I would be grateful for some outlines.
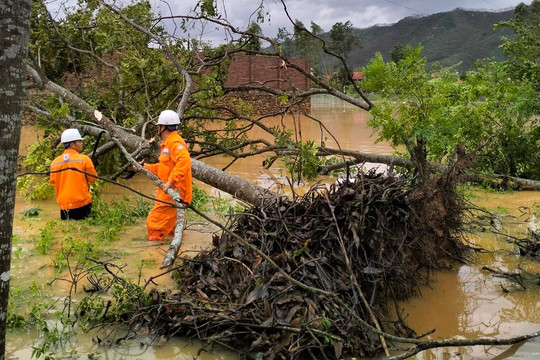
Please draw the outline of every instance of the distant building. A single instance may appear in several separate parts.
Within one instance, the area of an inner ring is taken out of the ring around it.
[[[357,71],[354,71],[352,77],[353,80],[358,81],[362,81],[364,78],[363,74]]]
[[[364,78],[363,74],[357,71],[354,71],[352,74],[352,79],[355,81],[362,81]],[[333,75],[326,75],[324,76],[327,81],[329,81],[333,79],[333,78],[337,78],[339,75],[340,74],[336,71],[335,71],[331,74]]]

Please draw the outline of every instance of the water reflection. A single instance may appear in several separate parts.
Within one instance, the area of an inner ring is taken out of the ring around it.
[[[328,147],[335,148],[340,148],[376,154],[391,154],[394,150],[385,142],[375,143],[376,135],[367,126],[367,122],[369,118],[369,113],[365,111],[349,109],[347,111],[338,109],[340,107],[332,107],[328,108],[317,108],[312,111],[313,117],[328,120],[324,122],[325,127],[329,131],[321,133],[320,128],[311,123],[308,128],[308,135],[311,139],[316,140],[323,139]]]
[[[513,271],[519,266],[533,274],[540,274],[540,263],[517,256],[516,246],[509,243],[504,236],[484,233],[471,235],[470,240],[475,244],[490,249],[495,254],[480,254],[475,257],[472,264],[459,266],[455,271],[437,273],[431,288],[423,289],[421,298],[415,298],[403,304],[409,325],[420,333],[436,328],[429,338],[440,339],[452,337],[473,338],[484,337],[507,338],[531,333],[540,330],[540,300],[538,296],[539,286],[523,291],[512,286],[507,280],[495,276],[481,267],[498,268],[505,271]],[[503,222],[501,233],[524,238],[527,234],[527,223],[530,217],[524,212],[524,208],[532,208],[540,199],[540,192],[521,192],[501,194],[478,192],[473,202],[493,212],[502,211],[500,215]],[[520,350],[521,344],[510,346],[484,346],[431,350],[418,354],[414,359],[486,359],[525,358],[534,359],[528,348],[538,352],[539,345],[529,345]],[[512,291],[504,292],[503,287]]]
[[[77,335],[77,340],[65,345],[63,353],[56,353],[57,359],[77,359],[77,355],[74,356],[69,350],[76,349],[78,355],[86,354],[90,358],[105,360],[126,360],[130,359],[137,360],[173,359],[178,360],[236,360],[240,357],[230,351],[222,349],[209,349],[206,351],[200,351],[201,345],[197,342],[175,338],[167,342],[163,345],[153,346],[143,346],[142,344],[151,341],[143,338],[137,341],[129,342],[129,346],[124,345],[114,346],[100,346],[95,341],[89,340],[86,336],[93,335],[93,339],[99,338],[99,334],[88,334],[84,336]],[[39,337],[34,333],[20,333],[8,332],[7,339],[6,358],[24,360],[35,359],[32,355],[32,349],[29,345],[28,339]]]

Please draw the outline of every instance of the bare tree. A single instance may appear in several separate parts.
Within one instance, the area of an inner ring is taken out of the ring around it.
[[[4,360],[6,343],[6,326],[9,290],[13,222],[15,202],[17,164],[21,125],[23,98],[23,83],[26,72],[24,64],[27,55],[30,21],[31,0],[8,0],[0,2],[0,27],[2,31],[0,35],[0,78],[0,150],[2,154],[0,158],[0,360]]]

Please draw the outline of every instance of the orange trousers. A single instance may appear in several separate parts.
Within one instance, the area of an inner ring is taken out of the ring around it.
[[[156,202],[148,215],[147,220],[148,241],[164,241],[166,236],[170,234],[173,235],[177,217],[177,210],[174,208],[168,205]]]

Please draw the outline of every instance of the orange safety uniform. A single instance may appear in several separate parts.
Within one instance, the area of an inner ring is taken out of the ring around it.
[[[68,210],[80,208],[92,202],[90,191],[89,183],[97,181],[97,177],[89,176],[80,172],[71,170],[57,171],[68,168],[75,168],[90,174],[97,176],[97,173],[91,160],[88,156],[79,153],[72,149],[66,149],[63,154],[54,159],[51,164],[50,183],[55,189],[56,200],[61,210]]]
[[[153,173],[164,183],[171,182],[171,188],[179,190],[180,198],[187,203],[191,203],[192,199],[192,175],[190,155],[184,140],[176,131],[172,131],[169,136],[161,142],[161,151],[158,164],[144,164],[144,167]],[[156,201],[147,218],[148,240],[153,240],[162,241],[168,235],[174,232],[177,216],[177,209],[169,205]],[[164,201],[173,202],[172,198],[158,186],[156,198]]]

